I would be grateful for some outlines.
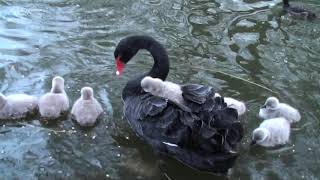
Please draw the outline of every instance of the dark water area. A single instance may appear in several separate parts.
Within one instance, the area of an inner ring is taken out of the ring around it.
[[[38,119],[19,122],[1,122],[0,132],[0,179],[162,179],[167,179],[160,171],[157,162],[158,158],[152,151],[148,145],[138,139],[122,116],[121,90],[131,77],[148,70],[152,64],[151,58],[147,52],[141,51],[128,65],[122,77],[116,77],[113,51],[120,39],[132,34],[147,34],[158,40],[167,48],[171,63],[169,80],[179,83],[194,83],[211,85],[221,94],[244,101],[249,110],[241,119],[247,129],[241,148],[241,155],[227,177],[221,177],[196,171],[184,166],[172,159],[167,159],[164,171],[172,180],[195,179],[318,179],[320,175],[320,141],[319,137],[320,97],[320,20],[313,21],[297,20],[281,13],[282,4],[278,1],[204,0],[63,0],[16,0],[0,1],[0,89],[3,94],[24,93],[39,96],[50,90],[52,77],[59,75],[65,77],[66,91],[72,103],[79,97],[81,87],[90,86],[94,89],[96,98],[101,102],[106,113],[104,118],[92,129],[82,129],[68,118],[54,125],[46,126],[40,123]],[[249,148],[251,133],[261,122],[257,117],[258,110],[268,96],[275,96],[299,109],[303,119],[292,127],[290,142],[284,146],[276,148]],[[320,0],[307,0],[293,3],[303,5],[320,14]],[[270,89],[265,89],[243,80],[257,83]]]

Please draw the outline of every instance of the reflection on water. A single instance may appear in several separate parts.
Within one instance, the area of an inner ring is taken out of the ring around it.
[[[164,173],[159,172],[157,158],[146,144],[138,140],[122,116],[121,90],[129,78],[149,68],[152,63],[147,53],[141,52],[130,64],[121,78],[115,77],[113,51],[116,44],[121,38],[133,34],[148,34],[159,40],[167,47],[171,61],[170,80],[180,83],[201,83],[213,86],[223,95],[235,97],[245,101],[250,111],[242,118],[247,130],[243,143],[240,157],[230,173],[231,178],[250,179],[266,178],[285,179],[299,178],[316,179],[319,175],[319,128],[320,83],[319,62],[320,52],[319,21],[311,22],[296,20],[287,15],[281,16],[281,5],[279,1],[205,0],[128,0],[124,1],[112,0],[107,1],[101,0],[90,1],[78,0],[44,0],[37,2],[29,0],[15,1],[0,1],[0,68],[1,92],[6,94],[22,92],[38,96],[50,90],[52,76],[62,75],[66,81],[66,91],[73,102],[79,97],[81,86],[92,86],[98,100],[102,103],[107,115],[92,129],[82,129],[68,118],[52,126],[47,127],[39,123],[37,119],[20,123],[6,121],[0,129],[0,172],[5,179],[83,179],[87,178],[112,179],[159,179],[168,176],[174,179],[211,179],[215,176],[190,169],[171,159],[165,159]],[[260,123],[256,116],[259,107],[269,95],[279,96],[281,100],[299,108],[302,114],[303,120],[294,126],[290,143],[283,147],[272,149],[255,148],[249,149],[250,132]],[[309,8],[319,13],[320,3],[316,0],[303,1]],[[273,92],[231,77],[235,76],[269,87]]]

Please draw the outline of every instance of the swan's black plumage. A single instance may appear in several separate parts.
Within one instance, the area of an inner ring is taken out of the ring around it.
[[[145,49],[149,51],[154,58],[155,63],[153,67],[149,72],[142,75],[129,81],[123,90],[122,97],[124,101],[124,113],[125,117],[136,134],[149,144],[159,153],[173,157],[185,164],[196,169],[225,174],[233,166],[235,161],[238,156],[237,150],[244,133],[242,125],[238,120],[238,116],[236,110],[228,108],[222,97],[213,98],[215,93],[212,87],[204,86],[195,84],[182,86],[183,95],[186,105],[179,105],[166,99],[152,95],[143,91],[140,85],[142,78],[148,75],[154,78],[158,78],[165,80],[169,71],[169,63],[166,51],[161,44],[150,37],[144,36],[132,36],[121,40],[116,49],[114,54],[116,59],[120,58],[123,63],[127,63],[140,49]]]
[[[305,19],[312,20],[317,18],[316,14],[312,12],[301,7],[294,7],[290,6],[289,1],[290,0],[283,0],[283,10],[287,13],[291,14],[292,16]]]

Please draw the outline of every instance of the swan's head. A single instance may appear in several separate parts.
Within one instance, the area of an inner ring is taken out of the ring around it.
[[[6,97],[1,93],[0,94],[0,108],[1,108],[5,105],[6,101]]]
[[[146,77],[142,79],[141,84],[141,86],[145,92],[148,92],[154,95],[158,95],[162,92],[163,88],[162,89],[163,85],[163,81],[162,80],[157,78],[153,78],[149,76],[146,76]]]
[[[133,56],[135,56],[139,49],[149,49],[155,41],[152,37],[146,36],[130,36],[121,40],[118,44],[114,52],[114,56],[116,61],[116,66],[117,70],[116,74],[119,75],[121,75],[123,71],[125,64],[131,60]]]
[[[264,142],[268,137],[269,135],[269,131],[267,129],[263,128],[258,128],[254,130],[252,136],[252,140],[250,144],[251,145],[260,144]]]
[[[273,110],[277,108],[279,104],[279,100],[275,97],[269,97],[266,101],[264,105],[263,104],[262,108],[270,109],[268,110]]]
[[[60,93],[64,92],[64,80],[63,78],[59,76],[55,76],[52,80],[52,87],[51,92],[54,93]]]
[[[84,100],[89,100],[93,98],[93,89],[90,87],[83,87],[81,90],[81,98]]]

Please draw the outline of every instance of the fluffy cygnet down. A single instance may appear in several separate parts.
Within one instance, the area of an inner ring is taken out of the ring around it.
[[[224,97],[224,100],[228,107],[231,108],[236,109],[238,113],[239,116],[243,115],[246,111],[246,107],[244,103],[244,102],[239,101],[235,99],[228,97]],[[221,97],[221,95],[219,93],[215,93],[215,97]]]
[[[275,97],[269,97],[266,101],[264,105],[260,108],[259,115],[259,117],[263,119],[267,119],[279,117],[283,117],[289,121],[291,123],[297,122],[300,121],[301,117],[301,116],[298,110],[294,108],[289,105],[284,103],[280,103],[278,99]]]
[[[46,118],[56,118],[60,117],[63,113],[67,112],[69,108],[69,100],[67,95],[64,89],[64,80],[61,76],[57,76],[53,78],[51,91],[42,96],[39,101],[39,110],[41,117]]]
[[[184,104],[184,100],[182,96],[182,91],[180,85],[176,84],[172,82],[166,81],[162,81],[162,80],[157,78],[153,78],[149,76],[144,77],[141,82],[141,87],[143,88],[145,92],[148,92],[155,96],[163,97],[179,104]]]
[[[290,131],[290,124],[285,118],[279,117],[281,118],[276,118],[264,120],[260,125],[260,126],[253,131],[251,145],[257,144],[266,147],[270,147],[287,143],[289,141]]]
[[[71,113],[74,119],[82,126],[93,126],[96,122],[98,118],[103,112],[102,106],[101,105],[94,97],[93,93],[93,89],[90,87],[83,87],[81,90],[81,96],[74,104],[72,108]]]
[[[28,116],[36,113],[38,108],[38,99],[35,97],[29,95],[23,94],[16,94],[5,96],[1,93],[0,94],[0,119],[15,119],[24,118]]]

